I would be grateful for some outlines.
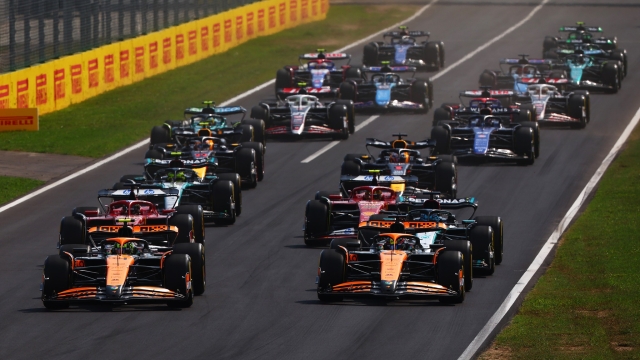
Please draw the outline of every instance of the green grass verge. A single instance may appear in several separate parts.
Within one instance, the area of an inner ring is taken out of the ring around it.
[[[584,212],[565,235],[549,268],[526,298],[519,312],[508,327],[504,329],[486,353],[482,355],[483,359],[640,359],[640,161],[640,127],[632,135],[626,149],[606,172],[593,199]]]
[[[0,205],[9,202],[9,201],[27,193],[40,186],[45,183],[43,181],[25,178],[13,177],[8,177],[0,176]]]
[[[0,133],[0,150],[11,150],[65,154],[95,157],[101,157],[148,137],[152,126],[161,124],[166,119],[181,119],[183,110],[190,106],[199,106],[202,100],[213,100],[219,103],[275,77],[276,70],[286,64],[297,64],[298,55],[305,52],[312,52],[319,48],[334,50],[408,17],[416,11],[417,6],[370,6],[332,5],[326,20],[303,25],[277,34],[252,40],[225,53],[210,57],[193,64],[161,74],[132,85],[116,89],[73,106],[41,117],[39,132],[22,132]]]

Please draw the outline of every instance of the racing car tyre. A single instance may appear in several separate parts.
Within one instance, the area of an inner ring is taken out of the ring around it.
[[[617,63],[609,62],[604,64],[602,73],[602,77],[603,83],[611,87],[612,88],[608,91],[612,93],[617,93],[620,87],[620,79],[618,67]]]
[[[356,250],[356,251],[361,249],[361,244],[360,240],[356,239],[342,238],[336,238],[331,241],[330,245],[330,249],[334,249],[335,250],[339,249],[340,246],[344,247],[348,250]]]
[[[193,291],[195,296],[201,295],[205,292],[206,282],[206,268],[205,247],[200,243],[190,243],[186,244],[177,244],[172,248],[172,255],[183,254],[189,255],[191,262],[191,270]]]
[[[534,152],[535,158],[538,158],[540,153],[540,130],[539,123],[535,121],[525,121],[520,123],[521,126],[529,127],[533,129],[534,143]]]
[[[188,214],[175,214],[169,218],[169,225],[178,227],[178,235],[175,239],[174,244],[183,243],[191,243],[191,237],[194,232],[194,221],[192,216]]]
[[[356,90],[355,85],[349,82],[342,82],[339,87],[339,98],[345,100],[350,100],[354,102],[356,101]]]
[[[521,126],[515,129],[513,137],[514,145],[514,150],[517,155],[525,157],[526,155],[527,159],[521,159],[517,162],[522,165],[532,165],[535,160],[535,145],[533,129],[529,127]]]
[[[362,159],[362,156],[367,156],[367,154],[347,154],[343,159],[343,161],[352,161],[358,159]]]
[[[429,91],[429,87],[427,81],[418,79],[411,84],[410,91],[410,98],[412,102],[423,105],[423,109],[421,109],[420,113],[427,113],[429,109],[430,105],[430,101],[429,100],[430,96]]]
[[[83,225],[81,221],[72,216],[66,216],[62,218],[60,225],[60,236],[59,241],[60,245],[73,244],[85,244],[85,231]]]
[[[145,159],[163,159],[163,153],[155,149],[149,149],[145,154]]]
[[[244,147],[239,149],[236,156],[236,171],[246,183],[248,188],[255,188],[258,182],[257,177],[258,170],[257,169],[257,155],[254,149]]]
[[[519,123],[526,122],[530,122],[534,120],[532,112],[527,108],[520,108],[520,110],[518,114],[517,115],[516,121]]]
[[[431,139],[436,140],[435,150],[436,154],[451,154],[451,136],[449,131],[446,127],[442,126],[436,126],[432,128],[431,135]]]
[[[259,105],[258,105],[251,107],[250,117],[253,119],[258,119],[262,120],[266,123],[268,122],[269,118],[269,112],[267,108],[263,106]]]
[[[246,119],[241,122],[244,124],[251,125],[253,128],[254,141],[262,144],[264,149],[263,152],[266,152],[266,148],[265,125],[265,121],[259,118],[260,119]]]
[[[191,279],[192,277],[191,262],[190,256],[186,254],[171,254],[164,262],[163,270],[164,274],[164,287],[187,297],[183,300],[173,301],[168,301],[167,304],[169,307],[180,308],[185,308],[190,307],[193,303],[193,291],[187,287],[187,276]]]
[[[495,251],[494,242],[494,233],[491,226],[481,225],[477,225],[470,230],[469,237],[472,244],[473,252],[473,257],[476,261],[482,259],[489,267],[481,270],[476,270],[476,273],[481,275],[488,276],[493,274],[495,270],[495,260],[493,252]]]
[[[448,154],[444,154],[446,155],[439,155],[436,157],[444,162],[450,162],[456,165],[458,164],[458,160],[456,156],[454,155]]]
[[[587,118],[583,117],[582,108],[585,108],[585,114],[588,110],[587,98],[583,95],[574,93],[568,98],[567,103],[568,115],[571,117],[580,119],[580,123],[572,123],[570,127],[580,129],[586,127],[588,116]]]
[[[171,138],[169,133],[169,129],[163,126],[154,126],[151,131],[150,140],[150,144],[152,145],[160,143],[167,143],[171,142]]]
[[[354,105],[352,100],[341,99],[336,101],[336,104],[345,106],[347,110],[348,126],[349,134],[354,134],[355,132],[355,112]]]
[[[442,121],[451,120],[451,114],[450,110],[445,108],[439,107],[434,110],[434,117],[432,126],[435,127],[440,123],[438,122]]]
[[[537,111],[534,105],[529,103],[530,104],[524,104],[520,105],[519,109],[520,109],[522,114],[523,109],[524,110],[528,110],[530,114],[528,115],[523,114],[522,116],[518,115],[518,121],[537,121]]]
[[[278,69],[276,75],[275,89],[276,93],[276,98],[278,98],[278,90],[285,88],[289,88],[292,87],[292,77],[290,72],[286,69]]]
[[[205,244],[204,216],[202,207],[199,205],[178,205],[176,209],[177,214],[188,214],[192,216],[193,220],[194,237],[196,243]]]
[[[218,225],[230,225],[235,223],[237,214],[234,210],[234,184],[228,180],[219,180],[212,185],[211,198],[213,205],[212,207],[214,212],[227,213],[231,215],[229,218],[214,219],[214,223]]]
[[[81,214],[86,216],[85,212],[88,211],[97,211],[99,215],[101,213],[100,208],[95,206],[84,206],[80,207],[77,207],[72,210],[72,216],[76,215],[77,214]]]
[[[341,175],[358,176],[359,174],[360,176],[361,168],[359,164],[353,161],[344,161],[341,167]]]
[[[441,57],[439,44],[436,42],[428,42],[425,47],[423,56],[423,60],[427,66],[429,70],[434,71],[440,70],[441,66]]]
[[[255,137],[254,133],[255,133],[253,126],[248,124],[243,124],[241,123],[238,127],[243,130],[240,139],[241,142],[246,142],[255,141]]]
[[[483,225],[490,226],[493,230],[494,254],[495,264],[498,265],[502,263],[503,257],[503,223],[500,217],[496,216],[479,216],[474,219],[478,225]]]
[[[611,51],[611,58],[615,60],[619,60],[621,62],[622,66],[622,71],[623,77],[626,77],[628,72],[627,65],[627,57],[626,50],[622,49],[615,49]]]
[[[457,178],[456,167],[455,163],[442,161],[436,165],[435,173],[435,190],[440,192],[451,197],[452,198],[456,198],[457,194]]]
[[[359,80],[363,79],[362,72],[361,68],[353,66],[352,66],[347,69],[346,68],[345,74],[343,80],[351,79],[355,80]]]
[[[254,149],[257,161],[257,180],[261,182],[264,178],[265,160],[264,154],[265,152],[265,148],[261,142],[245,142],[241,144],[243,147],[250,148]]]
[[[481,73],[479,80],[479,83],[480,87],[486,87],[497,88],[497,78],[495,74],[491,71],[490,70],[486,70]]]
[[[443,243],[445,247],[445,252],[460,252],[463,257],[463,264],[465,269],[464,276],[464,285],[465,291],[470,291],[473,286],[473,248],[471,242],[467,240],[444,240]]]
[[[223,173],[217,175],[219,180],[227,180],[233,183],[234,194],[235,212],[236,216],[240,216],[242,211],[242,194],[241,179],[238,173]]]
[[[443,68],[445,67],[445,53],[444,42],[442,41],[433,41],[438,44],[440,61],[440,67]]]
[[[552,36],[546,36],[543,42],[543,57],[545,53],[557,47],[556,39]]]
[[[542,53],[544,59],[549,59],[554,60],[559,58],[559,55],[553,50]]]
[[[44,265],[43,276],[44,280],[42,294],[43,305],[50,310],[69,308],[69,303],[62,301],[51,301],[45,300],[54,294],[69,289],[71,284],[71,278],[70,265],[66,256],[62,257],[59,255],[51,255],[46,258]]]
[[[437,283],[449,289],[457,292],[458,296],[453,296],[439,297],[439,302],[447,304],[452,304],[463,303],[465,296],[465,286],[461,286],[460,279],[460,271],[463,271],[463,279],[465,270],[463,256],[460,252],[451,251],[449,252],[445,252],[438,256],[436,265],[438,277]]]
[[[318,290],[324,290],[330,286],[334,286],[344,282],[345,274],[345,261],[343,252],[338,250],[330,249],[326,249],[321,252],[319,264],[319,269]],[[321,302],[342,301],[344,297],[337,295],[318,293],[318,298]]]
[[[312,246],[316,244],[316,242],[310,239],[315,235],[327,235],[329,228],[329,213],[327,205],[323,202],[316,200],[310,200],[307,204],[305,212],[305,244],[308,246]]]
[[[363,55],[363,65],[368,66],[374,66],[378,65],[379,60],[378,58],[379,52],[379,48],[377,43],[373,42],[364,46]]]
[[[348,123],[348,118],[347,107],[343,104],[339,104],[337,103],[330,107],[329,112],[329,126],[333,129],[342,131],[335,137],[338,139],[344,140],[348,139],[350,133],[349,130],[349,126],[345,127],[344,118],[347,118]]]

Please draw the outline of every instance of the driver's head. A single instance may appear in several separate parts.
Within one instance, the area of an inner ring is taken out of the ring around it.
[[[113,246],[111,250],[112,255],[113,254],[128,254],[133,255],[138,253],[138,249],[137,248],[133,242],[128,242],[123,245],[120,245],[122,244],[116,242]]]
[[[182,171],[178,171],[176,174],[176,176],[175,181],[180,182],[185,182],[186,180],[186,176],[184,172]]]
[[[136,204],[131,207],[131,214],[134,215],[139,215],[141,212],[141,206],[138,204]]]

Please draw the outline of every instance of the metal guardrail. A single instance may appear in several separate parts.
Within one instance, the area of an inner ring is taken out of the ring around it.
[[[0,0],[0,73],[5,73],[60,57],[166,28],[256,2],[261,0]]]

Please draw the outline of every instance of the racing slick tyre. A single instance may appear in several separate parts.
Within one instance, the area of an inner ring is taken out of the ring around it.
[[[86,211],[97,211],[98,215],[101,212],[99,207],[93,206],[84,206],[80,207],[77,207],[72,210],[72,216],[76,215],[77,214],[81,214],[86,216]]]
[[[622,77],[626,77],[628,72],[627,65],[627,57],[626,50],[622,49],[615,49],[611,51],[611,59],[620,61],[622,65]]]
[[[580,122],[571,124],[571,127],[581,129],[586,127],[587,121],[587,117],[583,115],[583,107],[586,114],[587,106],[587,100],[585,96],[581,94],[575,93],[569,96],[568,103],[568,115],[571,117],[580,119]]]
[[[321,302],[342,301],[343,297],[339,295],[327,294],[321,294],[320,291],[321,291],[344,282],[345,274],[345,259],[342,251],[331,249],[326,249],[321,252],[319,264],[318,294],[318,298]]]
[[[344,140],[348,139],[350,133],[348,124],[347,123],[345,127],[345,120],[346,118],[348,123],[348,117],[347,108],[344,104],[339,104],[337,103],[330,107],[329,112],[329,125],[332,129],[336,130],[340,130],[340,133],[336,135],[337,140],[338,139]]]
[[[178,227],[178,235],[174,241],[173,245],[180,243],[190,243],[192,234],[194,234],[194,222],[193,217],[189,214],[175,214],[169,218],[169,225]]]
[[[168,301],[167,304],[169,307],[180,308],[185,308],[190,307],[193,303],[193,290],[187,284],[188,279],[193,283],[192,277],[191,262],[190,256],[186,254],[172,254],[164,260],[163,273],[163,283],[164,287],[185,296],[185,300],[180,300]]]
[[[257,180],[261,182],[264,178],[265,161],[264,158],[265,148],[261,142],[245,142],[241,144],[243,147],[250,148],[254,149],[257,161]]]
[[[494,247],[494,233],[491,226],[481,225],[477,225],[471,229],[469,236],[473,249],[473,258],[477,261],[482,260],[487,267],[481,270],[476,270],[476,273],[480,275],[488,276],[493,274],[495,270]]]
[[[458,293],[458,296],[445,296],[437,298],[441,303],[448,304],[455,304],[462,303],[465,297],[464,274],[465,270],[463,256],[460,252],[451,251],[449,252],[445,252],[437,257],[437,262],[436,267],[438,276],[437,283],[445,287]],[[460,276],[460,272],[462,272],[462,276]]]
[[[608,62],[604,64],[602,75],[602,80],[604,84],[610,86],[609,93],[617,93],[620,88],[620,77],[617,63]]]
[[[544,54],[556,48],[557,46],[556,39],[552,36],[546,36],[543,42],[543,56],[544,58]]]
[[[178,205],[176,209],[177,214],[187,214],[192,216],[193,220],[194,237],[196,243],[205,244],[204,216],[202,207],[199,205]]]
[[[455,164],[457,167],[458,161],[457,156],[449,154],[444,154],[446,155],[438,155],[437,158],[445,162],[449,162]]]
[[[540,153],[540,130],[539,123],[535,121],[523,121],[525,122],[521,122],[521,126],[529,127],[533,129],[534,143],[534,152],[535,158],[538,158]]]
[[[429,109],[431,104],[430,100],[429,87],[428,81],[418,79],[411,84],[410,91],[410,96],[411,102],[418,104],[420,104],[424,107],[418,112],[423,113],[427,113]]]
[[[151,131],[150,140],[150,144],[153,145],[160,143],[167,143],[171,142],[171,138],[170,136],[169,129],[163,126],[154,126]]]
[[[266,151],[265,120],[260,118],[256,119],[246,119],[242,121],[242,125],[243,124],[251,125],[253,127],[254,141],[262,144],[264,148],[263,152],[267,152]],[[253,113],[253,108],[252,111]]]
[[[352,100],[345,100],[341,99],[336,101],[336,104],[345,106],[347,110],[347,114],[348,126],[349,134],[354,134],[355,132],[355,112],[354,105]]]
[[[206,282],[206,268],[205,247],[200,243],[189,243],[187,244],[176,244],[173,248],[172,255],[183,254],[189,255],[191,262],[192,287],[195,296],[201,295],[205,292]]]
[[[517,155],[526,158],[518,160],[518,163],[522,165],[532,165],[535,160],[535,142],[533,129],[529,127],[524,126],[520,126],[515,129],[513,137],[514,145],[514,150]]]
[[[440,70],[442,62],[441,57],[441,50],[439,44],[436,42],[429,42],[425,45],[423,56],[423,60],[430,71],[436,71]]]
[[[444,121],[451,120],[451,113],[449,109],[440,107],[434,110],[434,115],[433,122],[432,126],[435,127],[439,124],[440,121]]]
[[[362,69],[358,67],[352,66],[345,70],[344,80],[351,79],[358,80],[363,79],[363,76]]]
[[[120,178],[119,182],[125,184],[129,183],[130,184],[135,184],[136,182],[135,178],[140,178],[140,175],[125,175]]]
[[[479,86],[482,87],[486,87],[497,88],[497,78],[495,74],[492,71],[488,70],[484,70],[481,74],[479,80]]]
[[[226,218],[214,219],[214,223],[218,225],[230,225],[235,223],[237,214],[233,207],[235,207],[234,200],[234,184],[228,180],[219,180],[213,184],[211,190],[211,198],[213,205],[212,207],[214,212],[230,214],[230,217]]]
[[[240,141],[243,142],[248,142],[255,141],[255,132],[253,126],[245,123],[246,124],[241,124],[237,126],[241,129],[242,129],[242,134],[240,137]]]
[[[85,230],[81,221],[72,216],[66,216],[62,218],[60,225],[60,232],[59,243],[60,245],[73,244],[85,244]]]
[[[435,151],[438,155],[443,154],[451,154],[451,135],[447,127],[441,126],[437,126],[432,128],[431,135],[431,139],[436,140]]]
[[[590,94],[588,90],[576,90],[575,89],[574,94],[584,96],[586,101],[586,118],[587,116],[586,122],[589,123],[590,121],[590,114],[591,116],[590,109]]]
[[[339,87],[339,98],[345,100],[350,100],[354,102],[356,101],[356,89],[354,84],[349,82],[342,82]]]
[[[268,109],[260,105],[256,105],[251,108],[250,117],[253,119],[258,119],[262,120],[266,123],[265,124],[269,122],[269,113]]]
[[[145,154],[145,159],[163,159],[163,153],[155,149],[149,149]]]
[[[343,159],[343,161],[352,161],[357,159],[361,159],[363,156],[367,156],[367,154],[347,154]]]
[[[312,239],[314,235],[326,235],[329,230],[329,211],[326,203],[316,200],[309,200],[305,210],[305,232],[304,237],[305,245],[309,246],[313,246],[319,243],[319,242]]]
[[[242,209],[242,194],[241,179],[238,173],[224,173],[217,175],[219,180],[227,180],[233,183],[234,194],[235,212],[236,217],[241,215]]]
[[[368,66],[374,66],[378,65],[379,61],[378,54],[379,56],[379,48],[377,43],[373,42],[364,46],[363,55],[363,65]]]
[[[50,310],[69,308],[69,303],[62,301],[53,301],[47,300],[54,295],[62,291],[70,289],[71,283],[71,275],[69,262],[66,258],[59,255],[50,255],[45,259],[43,275],[42,299],[44,307]]]
[[[435,43],[437,43],[439,48],[440,62],[440,68],[444,68],[445,66],[445,53],[444,42],[442,41],[435,41]]]
[[[236,155],[236,171],[246,183],[245,183],[248,188],[256,188],[258,180],[257,177],[258,170],[257,169],[257,155],[254,149],[244,147],[239,149]]]
[[[435,170],[435,190],[440,192],[444,195],[448,196],[451,198],[457,198],[457,176],[456,165],[452,162],[445,161],[441,161],[436,165]]]
[[[467,240],[444,240],[445,252],[459,252],[463,255],[464,275],[464,285],[465,291],[470,291],[473,286],[473,248],[471,242]]]
[[[341,246],[347,249],[348,250],[356,250],[356,251],[361,249],[361,244],[360,240],[355,239],[341,238],[336,238],[331,241],[330,245],[330,249],[338,250],[337,249]]]
[[[500,217],[496,216],[479,216],[474,219],[478,225],[492,226],[491,227],[493,231],[494,255],[494,261],[496,265],[502,264],[503,256],[503,223]]]
[[[290,72],[286,69],[279,69],[276,74],[275,91],[276,98],[278,98],[278,90],[285,88],[289,88],[292,87],[292,77]]]
[[[341,175],[357,176],[360,175],[361,169],[360,164],[357,163],[353,161],[344,161],[341,167]]]

